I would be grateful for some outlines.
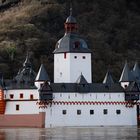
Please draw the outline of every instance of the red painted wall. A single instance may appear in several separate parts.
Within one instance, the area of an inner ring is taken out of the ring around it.
[[[0,115],[0,127],[31,127],[44,128],[45,126],[45,112],[41,112],[43,113],[35,114],[19,115]]]

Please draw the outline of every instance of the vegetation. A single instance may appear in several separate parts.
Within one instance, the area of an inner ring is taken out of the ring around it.
[[[12,78],[13,74],[16,75],[24,60],[26,55],[27,50],[30,50],[34,69],[37,72],[41,62],[45,64],[48,72],[53,80],[53,55],[52,53],[55,47],[56,41],[63,36],[64,32],[64,28],[63,26],[66,18],[69,14],[69,2],[65,0],[21,0],[17,1],[13,4],[7,6],[8,3],[15,0],[1,0],[0,3],[0,70],[4,73],[4,77],[8,78]],[[140,2],[136,0],[91,0],[74,0],[73,3],[73,14],[76,18],[79,26],[79,34],[83,36],[87,42],[90,48],[93,52],[93,59],[92,57],[93,65],[93,79],[97,82],[102,81],[108,68],[110,68],[111,71],[115,80],[118,81],[126,58],[130,64],[130,67],[132,67],[135,61],[140,61],[140,12],[139,5],[140,7]],[[4,4],[5,8],[1,8]]]

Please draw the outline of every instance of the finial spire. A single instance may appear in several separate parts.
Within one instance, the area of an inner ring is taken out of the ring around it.
[[[72,2],[70,5],[70,16],[72,16],[72,9],[73,11],[72,6]]]
[[[29,61],[30,57],[29,51],[28,49],[26,56],[25,62],[23,64],[24,67],[29,66],[31,65],[30,60]]]

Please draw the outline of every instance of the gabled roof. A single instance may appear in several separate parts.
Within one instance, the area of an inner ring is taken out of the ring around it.
[[[109,70],[108,70],[103,81],[104,84],[113,84],[114,83],[113,79]]]
[[[35,81],[50,81],[49,77],[43,64],[41,64],[40,68],[36,77]]]
[[[140,80],[140,69],[138,63],[136,62],[133,69],[133,75],[135,76],[135,80],[138,81]]]
[[[134,81],[134,77],[133,74],[129,69],[127,62],[125,62],[125,65],[122,72],[119,82],[127,82]]]
[[[81,72],[81,74],[76,81],[77,84],[87,84],[88,83],[84,76],[82,74]]]

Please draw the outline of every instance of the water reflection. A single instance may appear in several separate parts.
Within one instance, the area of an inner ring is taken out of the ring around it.
[[[140,140],[140,128],[134,127],[93,127],[89,128],[85,127],[81,128],[75,127],[74,128],[70,127],[65,127],[61,128],[44,129],[40,129],[30,128],[32,129],[24,128],[15,128],[17,129],[11,128],[4,128],[6,129],[1,128],[0,131],[0,140]]]

